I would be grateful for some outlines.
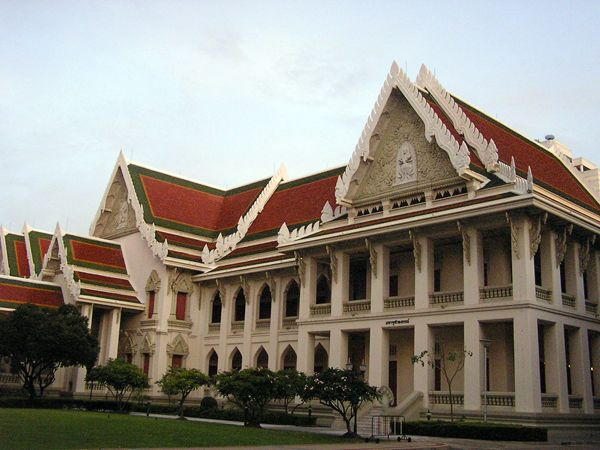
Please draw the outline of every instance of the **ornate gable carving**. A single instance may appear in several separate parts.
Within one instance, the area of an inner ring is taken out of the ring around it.
[[[446,152],[437,146],[435,141],[429,143],[424,136],[424,124],[408,102],[399,91],[394,90],[387,103],[381,118],[374,131],[377,137],[371,141],[373,160],[362,165],[357,179],[363,178],[353,196],[352,188],[347,197],[358,202],[371,200],[378,197],[392,196],[405,191],[412,191],[421,186],[441,185],[460,180]]]
[[[132,233],[137,231],[135,213],[129,201],[127,188],[120,168],[116,173],[108,192],[104,206],[99,218],[93,231],[94,236],[105,238],[112,238]]]

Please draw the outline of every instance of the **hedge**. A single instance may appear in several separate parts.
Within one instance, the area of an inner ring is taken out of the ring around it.
[[[109,400],[96,400],[52,397],[36,398],[32,405],[27,398],[0,398],[0,408],[25,408],[29,407],[51,409],[76,409],[105,412],[106,411],[118,411],[117,402]],[[184,417],[206,418],[235,421],[244,421],[243,411],[236,409],[221,409],[210,405],[209,407],[195,406],[184,407]],[[283,412],[267,411],[263,418],[262,423],[303,426],[314,426],[316,422],[316,416],[290,415]],[[177,406],[165,404],[149,404],[149,412],[147,403],[130,403],[125,405],[124,412],[132,411],[157,414],[176,415],[178,411]]]
[[[439,437],[452,437],[485,440],[506,441],[528,441],[543,442],[547,441],[547,429],[543,428],[478,422],[453,422],[431,421],[404,422],[403,429],[404,434],[421,435]]]

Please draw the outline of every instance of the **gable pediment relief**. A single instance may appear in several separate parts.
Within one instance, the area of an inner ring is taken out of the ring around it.
[[[461,181],[446,152],[435,143],[435,138],[430,144],[424,136],[424,124],[412,107],[398,90],[393,90],[370,140],[370,154],[374,156],[361,164],[355,175],[347,197],[354,205],[384,198],[390,198],[409,192],[414,192],[421,189],[429,189]]]
[[[94,236],[105,238],[113,238],[132,233],[137,231],[135,213],[128,199],[128,191],[121,170],[118,170],[112,182],[104,205],[101,214],[93,231]]]

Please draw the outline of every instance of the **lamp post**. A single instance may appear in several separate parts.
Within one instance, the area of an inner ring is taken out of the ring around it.
[[[484,382],[483,391],[484,397],[483,418],[484,422],[487,422],[487,410],[488,406],[487,397],[488,373],[488,350],[491,340],[485,339],[480,339],[480,343],[483,345],[484,353]]]

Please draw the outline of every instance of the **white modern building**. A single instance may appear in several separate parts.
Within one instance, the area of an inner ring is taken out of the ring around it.
[[[383,387],[384,401],[373,410],[414,417],[427,411],[443,415],[449,409],[450,395],[441,371],[412,364],[410,357],[427,349],[435,359],[454,351],[469,353],[451,388],[458,415],[480,415],[485,408],[491,416],[534,421],[594,421],[600,417],[600,376],[593,373],[600,365],[600,241],[600,177],[596,168],[550,136],[543,142],[531,140],[445,90],[424,65],[414,83],[394,63],[347,165],[291,180],[282,168],[271,177],[229,191],[148,168],[119,156],[87,238],[57,229],[52,235],[26,228],[21,234],[2,231],[0,298],[6,308],[30,298],[5,285],[60,287],[64,302],[78,304],[101,341],[100,362],[119,355],[140,366],[156,381],[172,365],[198,368],[208,373],[262,365],[273,370],[294,367],[309,374],[329,366],[361,369],[370,384]],[[80,370],[63,373],[58,388],[81,394],[88,392]]]

